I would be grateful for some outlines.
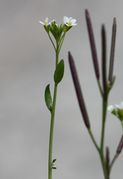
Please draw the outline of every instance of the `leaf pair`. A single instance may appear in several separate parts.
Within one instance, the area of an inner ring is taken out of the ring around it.
[[[56,69],[54,73],[54,81],[57,86],[58,84],[62,79],[64,74],[64,61],[62,60],[57,64]],[[50,84],[48,84],[45,89],[45,102],[47,107],[50,111],[51,113],[52,111],[53,104],[52,97],[50,90]]]

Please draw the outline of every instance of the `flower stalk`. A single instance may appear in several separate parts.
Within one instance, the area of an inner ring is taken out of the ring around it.
[[[55,162],[56,164],[56,159],[53,159],[53,150],[54,132],[55,116],[56,108],[57,96],[58,86],[62,79],[63,79],[64,71],[64,63],[63,58],[61,61],[59,55],[63,44],[66,33],[72,28],[70,27],[77,25],[76,20],[71,17],[69,18],[65,16],[63,21],[65,22],[60,25],[58,25],[54,20],[50,22],[49,22],[47,17],[44,22],[40,21],[38,22],[43,25],[45,30],[46,31],[51,42],[53,46],[55,53],[56,56],[55,61],[54,81],[54,85],[53,98],[50,91],[50,85],[48,84],[45,89],[45,99],[46,105],[51,115],[50,127],[49,138],[49,144],[48,163],[48,179],[52,179],[53,177],[52,178],[53,169],[56,169]]]
[[[48,165],[48,179],[52,179],[52,172],[53,168],[52,166],[53,156],[52,158],[53,150],[53,146],[54,132],[55,115],[56,106],[57,92],[58,84],[54,84],[54,88],[53,99],[53,103],[51,115],[50,131],[49,138],[49,150]],[[58,54],[56,50],[56,67],[58,63],[59,54]]]

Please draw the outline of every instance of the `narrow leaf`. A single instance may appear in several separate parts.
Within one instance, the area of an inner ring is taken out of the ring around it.
[[[58,169],[56,167],[52,167],[52,169]]]
[[[51,112],[52,110],[52,99],[50,89],[50,84],[48,84],[45,89],[45,102],[47,107]]]
[[[64,62],[62,59],[58,64],[55,71],[54,76],[54,80],[57,85],[62,79],[64,74]]]
[[[53,159],[52,163],[55,163],[56,161],[56,159]]]

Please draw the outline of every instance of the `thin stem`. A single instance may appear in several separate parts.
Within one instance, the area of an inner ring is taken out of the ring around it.
[[[100,82],[100,80],[97,80],[98,87],[100,92],[100,94],[103,98],[103,93],[102,88]]]
[[[105,179],[110,179],[110,165],[107,166],[107,162],[105,157],[103,153],[102,155],[101,149],[99,154],[102,167],[104,176]]]
[[[116,160],[120,154],[123,148],[123,135],[122,135],[119,143],[117,148],[116,153],[113,158],[111,163],[110,165],[111,169],[113,165]]]
[[[104,151],[104,145],[105,131],[105,125],[106,121],[107,107],[108,103],[107,102],[107,97],[105,98],[103,98],[103,102],[102,109],[103,107],[102,112],[102,125],[101,138],[100,147],[102,155],[103,155]]]
[[[54,128],[55,116],[56,103],[57,89],[57,85],[55,85],[54,88],[54,93],[53,102],[53,106],[51,116],[50,132],[49,143],[49,152],[48,167],[48,179],[52,179],[52,159],[53,161],[52,156],[53,144],[53,140],[54,134],[53,136],[54,132]]]
[[[108,94],[104,97],[103,95],[102,113],[102,127],[101,134],[100,149],[100,158],[102,166],[105,179],[109,179],[110,175],[109,171],[106,166],[106,162],[104,154],[104,145],[105,135],[105,131],[106,117],[107,112],[108,98]]]
[[[56,48],[54,43],[51,37],[49,32],[48,31],[48,36],[53,46],[55,51],[56,51]]]
[[[92,132],[90,128],[88,131],[92,141],[96,148],[99,153],[100,151],[98,144],[97,144]]]
[[[62,46],[66,33],[65,31],[61,38],[58,49],[58,54],[60,51]]]
[[[53,158],[52,157],[53,145],[54,131],[55,116],[56,104],[57,92],[57,88],[58,86],[55,82],[54,88],[53,101],[53,105],[51,113],[51,119],[50,128],[49,143],[49,150],[48,165],[48,179],[52,179],[52,168],[53,170],[52,165]],[[56,51],[56,65],[57,67],[59,56],[59,54],[57,50]]]
[[[107,172],[106,165],[104,157],[101,152],[101,150],[96,142],[92,132],[90,128],[88,131],[94,145],[98,152],[100,158],[103,171],[103,172],[105,179],[109,179],[109,173]]]
[[[110,165],[110,172],[112,168],[114,163],[115,163],[116,159],[118,158],[119,154],[116,153],[113,159],[112,160],[112,161]]]
[[[109,174],[106,167],[106,164],[104,156],[101,151],[101,150],[96,142],[92,132],[90,128],[88,131],[94,145],[98,152],[100,158],[103,171],[103,172],[105,179],[109,179]]]

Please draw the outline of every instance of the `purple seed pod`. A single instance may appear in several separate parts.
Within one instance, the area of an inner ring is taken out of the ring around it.
[[[88,115],[85,104],[83,96],[80,85],[78,77],[76,68],[73,57],[72,56],[70,52],[68,52],[68,56],[69,64],[70,68],[73,81],[76,93],[78,100],[79,106],[81,111],[81,115],[82,114],[85,125],[87,128],[88,129],[90,129],[90,124]]]
[[[118,154],[120,154],[123,148],[123,135],[122,135],[118,146],[116,152]]]
[[[116,18],[113,19],[112,32],[111,47],[110,54],[110,58],[109,71],[109,75],[108,79],[112,84],[113,80],[113,75],[114,61],[115,51],[116,37],[117,26],[116,22]]]
[[[106,26],[102,25],[101,32],[102,46],[102,66],[101,64],[102,68],[102,76],[103,90],[105,96],[107,93],[107,68],[106,53],[106,32],[105,27]]]
[[[91,50],[93,62],[93,67],[94,65],[95,74],[98,81],[100,77],[99,68],[97,54],[96,47],[95,43],[93,30],[91,20],[90,15],[87,9],[86,8],[85,13],[86,21],[88,32],[90,43]]]

